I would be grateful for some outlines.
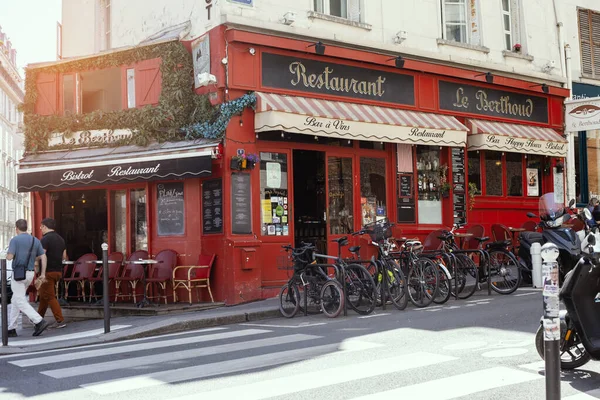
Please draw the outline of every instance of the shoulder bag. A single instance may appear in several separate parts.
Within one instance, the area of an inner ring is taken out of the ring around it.
[[[12,279],[16,281],[20,281],[25,280],[26,276],[27,269],[31,256],[32,251],[35,241],[35,237],[32,236],[32,241],[26,261],[24,264],[20,264],[16,263],[16,258],[12,266],[13,272]]]

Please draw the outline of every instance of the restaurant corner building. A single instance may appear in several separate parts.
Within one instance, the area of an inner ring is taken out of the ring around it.
[[[390,56],[325,44],[324,49],[314,41],[278,37],[222,25],[186,45],[194,57],[199,48],[210,48],[210,60],[201,72],[212,74],[217,82],[195,88],[199,96],[208,94],[215,105],[250,99],[253,104],[230,118],[223,138],[159,143],[144,147],[104,147],[27,154],[20,166],[18,190],[34,192],[34,229],[45,216],[56,217],[67,241],[96,250],[105,239],[113,252],[147,249],[151,255],[169,247],[180,254],[178,265],[193,265],[200,253],[217,255],[210,282],[216,300],[234,304],[274,296],[290,275],[282,245],[313,242],[323,251],[337,256],[337,246],[330,241],[358,230],[365,224],[386,217],[394,224],[394,236],[424,237],[431,231],[457,223],[483,224],[489,236],[492,223],[521,226],[528,211],[536,212],[540,195],[553,191],[564,197],[564,162],[568,147],[563,135],[563,102],[569,90],[503,76],[409,59],[395,63]],[[373,251],[365,238],[353,237],[364,258]]]

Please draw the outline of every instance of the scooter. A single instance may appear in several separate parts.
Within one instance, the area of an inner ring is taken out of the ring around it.
[[[565,274],[572,269],[579,260],[581,256],[581,240],[572,228],[562,226],[571,219],[568,209],[561,204],[555,203],[551,206],[547,206],[549,202],[554,200],[547,200],[554,197],[554,193],[548,193],[540,198],[540,215],[538,216],[528,211],[527,216],[531,218],[540,217],[540,222],[537,226],[542,229],[542,232],[522,232],[519,237],[520,244],[518,253],[520,262],[522,267],[522,276],[525,283],[532,283],[532,270],[531,249],[532,243],[540,243],[540,245],[550,242],[555,244],[558,248],[560,253],[558,261],[561,280]],[[573,206],[575,200],[570,200],[569,209]]]
[[[586,237],[582,244],[583,256],[571,271],[567,273],[564,283],[559,294],[559,298],[563,303],[566,309],[560,311],[560,348],[561,368],[566,370],[580,367],[592,360],[600,360],[600,233],[596,226]],[[534,339],[539,356],[544,359],[544,335],[542,321]]]

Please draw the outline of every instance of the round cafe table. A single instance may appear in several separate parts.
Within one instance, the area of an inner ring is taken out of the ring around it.
[[[464,244],[464,241],[465,239],[473,237],[473,234],[471,233],[455,233],[454,236],[455,238],[459,238],[459,248],[462,249]]]
[[[158,261],[151,259],[141,259],[132,261],[133,264],[142,265],[144,270],[142,277],[143,287],[143,299],[135,305],[139,308],[142,308],[149,305],[156,305],[150,301],[147,297],[147,287],[146,282],[148,270],[149,265],[160,263]]]

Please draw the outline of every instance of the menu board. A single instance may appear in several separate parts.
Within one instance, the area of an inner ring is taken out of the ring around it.
[[[413,190],[413,186],[414,174],[398,174],[398,189],[397,212],[397,222],[404,223],[412,223],[416,222],[415,201]]]
[[[169,183],[161,183],[157,185],[157,228],[159,236],[182,235],[185,233],[184,195],[184,182],[171,182]]]
[[[202,183],[202,194],[203,232],[205,234],[223,233],[223,217],[222,210],[223,204],[222,179],[218,179],[208,180]]]
[[[250,175],[245,173],[232,173],[231,182],[232,220],[232,233],[237,234],[248,234],[252,233],[251,214],[251,198]]]
[[[465,155],[464,148],[452,148],[451,156],[452,158],[452,171],[453,193],[454,193],[453,200],[453,208],[454,224],[466,224],[466,193],[465,170]]]

